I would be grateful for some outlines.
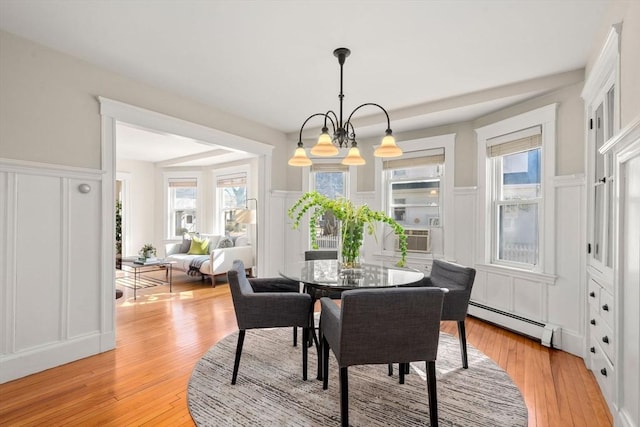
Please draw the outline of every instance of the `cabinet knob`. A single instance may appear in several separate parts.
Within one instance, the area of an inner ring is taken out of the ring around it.
[[[609,342],[608,336],[604,336],[603,338],[602,336],[602,340],[603,342],[608,344]]]
[[[609,309],[608,304],[604,304],[602,307],[603,310],[605,311],[609,311]]]
[[[606,368],[602,368],[600,371],[603,376],[607,376],[607,372]]]
[[[590,322],[591,325],[596,325],[596,321],[595,319],[591,319]]]
[[[595,291],[594,293],[593,291],[589,293],[589,296],[595,298]]]
[[[590,352],[595,354],[596,350],[595,351],[595,347],[591,347],[590,350]]]

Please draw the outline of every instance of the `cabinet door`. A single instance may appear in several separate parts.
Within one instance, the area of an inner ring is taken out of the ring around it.
[[[611,86],[593,112],[592,125],[594,136],[594,141],[590,155],[593,159],[590,174],[591,194],[591,224],[590,255],[589,260],[591,265],[602,272],[610,271],[612,267],[613,241],[613,232],[612,227],[614,178],[612,174],[613,170],[612,153],[602,153],[601,150],[604,145],[614,134],[613,123],[614,87]]]

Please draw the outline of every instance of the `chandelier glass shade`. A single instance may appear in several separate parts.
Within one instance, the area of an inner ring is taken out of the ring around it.
[[[313,156],[326,157],[336,156],[340,153],[340,149],[350,147],[347,155],[342,161],[342,165],[365,165],[365,160],[361,157],[356,138],[355,130],[351,121],[352,116],[361,108],[371,106],[379,108],[385,114],[387,121],[387,128],[381,144],[374,152],[375,157],[397,157],[402,155],[402,150],[397,146],[390,127],[390,120],[387,112],[380,104],[370,103],[361,104],[352,111],[345,122],[342,115],[343,107],[343,66],[346,59],[350,54],[350,50],[346,48],[339,48],[334,50],[334,54],[338,59],[340,70],[339,116],[332,110],[322,113],[314,113],[304,121],[300,129],[299,138],[295,152],[287,163],[292,166],[309,166],[313,163],[307,156],[302,140],[302,131],[311,118],[322,116],[324,120],[324,125],[317,142],[309,151]],[[328,125],[330,125],[332,133],[330,135]]]

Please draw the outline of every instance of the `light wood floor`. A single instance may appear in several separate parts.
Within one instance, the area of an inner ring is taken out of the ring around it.
[[[138,290],[138,301],[133,301],[132,291],[126,288],[124,298],[117,300],[117,349],[0,385],[0,426],[24,425],[167,426],[193,426],[186,404],[186,389],[192,368],[205,351],[222,338],[237,329],[231,298],[226,284],[211,287],[195,279],[177,274],[174,283],[174,291],[171,295],[166,286]],[[493,326],[474,318],[466,321],[468,342],[489,356],[507,371],[521,391],[528,407],[530,427],[611,426],[612,420],[593,376],[581,359],[563,352],[546,348],[531,340]],[[454,322],[444,322],[441,330],[457,335]]]

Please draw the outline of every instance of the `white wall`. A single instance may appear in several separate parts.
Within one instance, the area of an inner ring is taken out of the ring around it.
[[[123,212],[126,224],[123,224],[127,233],[122,236],[126,241],[123,256],[138,256],[138,251],[145,243],[153,243],[156,248],[161,248],[155,238],[155,218],[161,203],[156,205],[156,187],[163,183],[157,181],[155,173],[155,166],[149,162],[118,159],[116,165],[117,173],[126,173],[129,178],[127,182],[127,199],[124,205],[127,212]]]

